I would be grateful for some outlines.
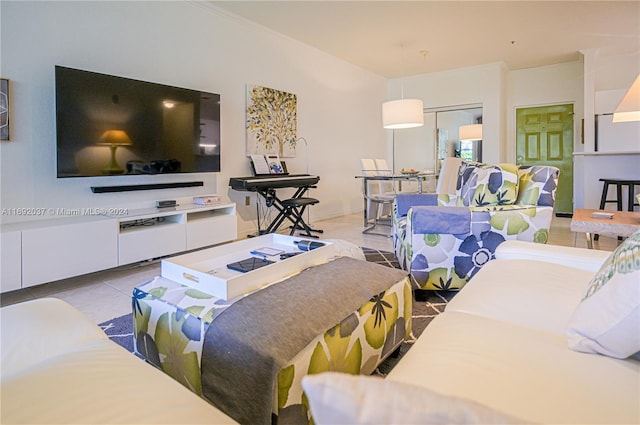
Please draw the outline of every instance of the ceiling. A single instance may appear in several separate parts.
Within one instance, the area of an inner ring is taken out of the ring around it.
[[[600,56],[640,54],[640,1],[515,1],[209,1],[209,3],[382,76],[392,78],[441,71],[502,61],[512,70],[522,69],[579,60],[581,50],[597,49]]]

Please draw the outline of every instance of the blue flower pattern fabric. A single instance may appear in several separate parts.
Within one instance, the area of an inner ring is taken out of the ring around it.
[[[469,206],[510,205],[516,203],[519,182],[518,167],[513,164],[500,164],[492,166],[481,166],[476,168],[474,172],[476,176],[474,187],[469,188],[469,192],[473,191],[473,196],[470,202]],[[469,184],[474,180],[471,178]]]
[[[493,258],[496,248],[505,240],[522,240],[546,244],[553,214],[553,206],[559,172],[558,168],[545,166],[519,167],[512,164],[501,164],[497,166],[463,162],[460,168],[457,195],[423,195],[431,206],[435,197],[440,208],[469,206],[471,218],[468,231],[461,234],[445,234],[427,231],[422,227],[418,233],[413,223],[424,222],[418,215],[426,213],[424,208],[410,208],[406,215],[398,214],[398,210],[394,209],[394,249],[401,266],[409,272],[415,288],[435,290],[459,290],[479,271],[481,267]],[[413,194],[416,205],[420,202]],[[401,199],[403,195],[398,193],[397,198]],[[478,193],[485,196],[477,198]]]
[[[558,171],[555,167],[537,166],[523,166],[518,170],[519,178],[519,187],[517,203],[523,205],[554,206],[555,196],[555,192],[557,188],[557,181]]]

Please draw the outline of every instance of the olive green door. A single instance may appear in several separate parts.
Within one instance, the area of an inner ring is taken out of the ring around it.
[[[556,194],[555,209],[557,215],[573,214],[573,117],[573,104],[540,107],[520,108],[516,110],[516,125],[517,137],[516,141],[517,165],[551,165],[560,169],[560,175]]]

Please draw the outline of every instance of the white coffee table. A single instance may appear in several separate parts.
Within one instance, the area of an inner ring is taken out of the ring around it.
[[[161,273],[163,277],[197,289],[225,300],[253,291],[271,282],[275,282],[302,270],[325,262],[334,256],[334,244],[329,241],[316,240],[272,233],[182,255],[162,260]],[[250,252],[261,248],[271,248],[287,253],[299,253],[289,258],[282,259],[277,255],[265,257],[271,264],[249,272],[241,273],[227,268],[228,264],[256,256]],[[301,250],[297,243],[306,241],[323,245],[310,250]]]

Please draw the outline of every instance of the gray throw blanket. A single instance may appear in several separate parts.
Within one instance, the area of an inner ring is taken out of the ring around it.
[[[413,208],[412,221],[413,230],[414,234],[453,234],[453,235],[469,233],[471,228],[471,213],[468,207],[440,207],[420,206]]]
[[[346,318],[372,298],[406,277],[406,272],[376,264],[347,257],[341,257],[331,262],[310,268],[286,280],[258,291],[236,302],[213,320],[205,335],[201,367],[203,396],[231,417],[243,424],[270,424],[274,394],[277,389],[277,374],[288,363],[316,337],[323,334]]]

